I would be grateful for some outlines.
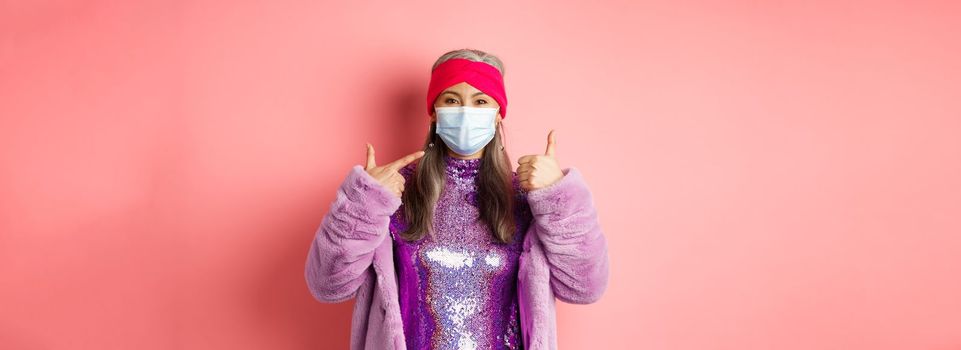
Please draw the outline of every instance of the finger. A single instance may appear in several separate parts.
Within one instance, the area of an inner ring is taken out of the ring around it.
[[[523,174],[530,173],[535,169],[531,167],[530,166],[525,164],[526,165],[521,165],[515,172],[519,175]]]
[[[545,157],[542,155],[532,155],[530,158],[526,159],[521,163],[519,164],[518,169],[535,169],[537,168],[539,164],[537,160],[538,157]]]
[[[376,167],[375,156],[375,152],[373,146],[369,143],[367,143],[367,159],[366,166],[365,170],[368,170],[372,168]]]
[[[423,156],[426,152],[422,150],[410,154],[389,164],[388,168],[394,171],[396,171],[417,159]]]
[[[531,189],[531,185],[530,185],[529,181],[522,181],[524,182],[520,182],[520,186],[523,190],[528,191]]]
[[[549,132],[548,136],[548,140],[547,147],[545,153],[545,155],[550,156],[554,156],[555,146],[555,139],[554,132],[556,132],[553,129]]]
[[[518,164],[522,164],[529,163],[535,158],[536,158],[536,155],[526,155],[519,158],[518,159]]]

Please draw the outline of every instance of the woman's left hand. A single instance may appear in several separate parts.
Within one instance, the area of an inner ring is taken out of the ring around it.
[[[535,190],[549,186],[562,179],[564,175],[554,155],[555,141],[553,128],[549,133],[547,147],[544,155],[535,154],[522,156],[518,160],[519,165],[516,171],[521,189],[528,191]]]

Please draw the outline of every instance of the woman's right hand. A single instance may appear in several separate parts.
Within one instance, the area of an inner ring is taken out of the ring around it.
[[[408,155],[395,161],[382,166],[377,166],[376,164],[373,146],[367,142],[367,161],[365,171],[383,186],[394,193],[394,194],[400,198],[404,189],[405,181],[404,177],[398,171],[406,165],[423,156],[425,152],[421,150]]]

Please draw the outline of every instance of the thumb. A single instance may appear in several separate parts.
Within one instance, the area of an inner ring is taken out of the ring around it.
[[[554,156],[555,150],[555,146],[556,140],[555,142],[554,132],[556,132],[552,129],[549,133],[548,137],[548,141],[545,153],[545,155],[550,156]]]
[[[367,143],[367,158],[365,170],[368,170],[372,168],[376,167],[375,156],[375,152],[373,146],[369,143]]]

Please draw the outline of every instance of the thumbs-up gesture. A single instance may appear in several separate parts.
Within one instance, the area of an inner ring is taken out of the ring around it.
[[[537,154],[521,156],[518,160],[519,165],[516,171],[521,188],[528,191],[546,187],[560,180],[564,175],[554,156],[555,141],[553,129],[548,135],[547,147],[544,155]]]
[[[418,151],[404,157],[382,166],[376,166],[374,147],[369,143],[367,143],[367,159],[365,171],[375,179],[383,186],[399,197],[401,196],[405,186],[405,179],[398,171],[406,165],[423,156],[426,152],[422,151]]]

